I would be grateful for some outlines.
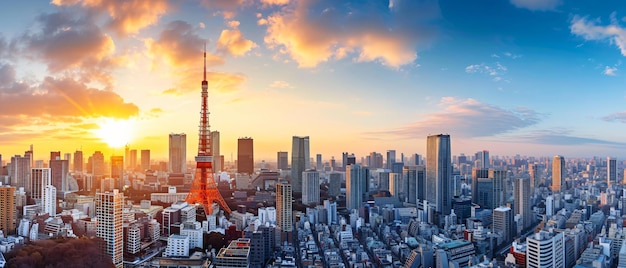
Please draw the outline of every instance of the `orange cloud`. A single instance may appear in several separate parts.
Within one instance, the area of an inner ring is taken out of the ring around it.
[[[119,65],[121,57],[115,57],[115,46],[111,37],[103,32],[90,18],[77,16],[66,11],[39,15],[36,20],[40,27],[36,28],[40,30],[25,33],[20,40],[25,46],[24,55],[42,61],[47,64],[48,70],[53,73],[68,73],[79,76],[84,82],[97,81],[107,85],[111,85],[113,80],[110,73],[113,68]]]
[[[198,35],[195,28],[189,23],[182,21],[174,21],[166,25],[164,30],[159,35],[157,40],[150,39],[146,40],[146,45],[151,56],[156,59],[163,59],[170,65],[176,67],[199,66],[200,61],[203,54],[203,48],[206,41]],[[218,56],[207,53],[207,65],[212,66],[224,63],[224,59]]]
[[[20,91],[6,92],[4,86],[0,84],[0,114],[6,117],[17,118],[28,117],[31,123],[37,118],[42,118],[46,121],[61,121],[66,122],[71,121],[80,122],[82,118],[108,117],[119,118],[127,118],[138,114],[139,110],[135,104],[125,102],[122,97],[112,91],[89,88],[83,84],[71,78],[58,78],[46,77],[39,85],[25,87]]]
[[[285,5],[289,4],[290,0],[261,0],[261,3],[266,6],[277,5]]]
[[[236,28],[240,25],[238,21],[231,21],[227,24],[234,29],[226,29],[222,31],[219,38],[217,42],[218,50],[229,53],[234,56],[242,56],[258,45],[252,41],[244,38],[242,32]]]
[[[257,23],[261,25],[268,23],[267,33],[264,40],[267,45],[292,58],[302,67],[314,67],[322,62],[354,55],[354,59],[358,61],[378,61],[385,65],[396,68],[411,63],[417,59],[417,52],[418,46],[430,42],[435,31],[430,26],[430,22],[439,18],[439,11],[437,3],[433,1],[406,1],[387,6],[375,1],[368,1],[346,5],[340,1],[304,1],[300,0],[276,13],[269,16],[266,23],[262,18]],[[379,10],[387,10],[387,14],[372,16]]]
[[[86,0],[82,1],[78,0],[53,0],[52,4],[59,6],[80,5],[85,8],[98,13],[105,13],[109,15],[110,19],[107,25],[116,32],[123,35],[132,34],[136,33],[146,27],[157,23],[160,16],[166,13],[170,7],[168,0],[153,0],[149,1],[139,0]]]
[[[210,92],[229,93],[240,89],[240,88],[245,82],[247,78],[242,74],[235,74],[219,72],[207,72],[207,79]],[[192,70],[194,71],[180,72],[176,73],[180,78],[176,88],[169,89],[162,92],[162,94],[179,95],[196,92],[200,92],[200,83],[203,75],[201,70]]]

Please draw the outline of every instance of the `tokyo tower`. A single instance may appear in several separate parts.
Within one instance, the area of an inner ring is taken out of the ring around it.
[[[212,142],[210,138],[210,131],[208,105],[208,83],[206,79],[206,47],[204,54],[204,78],[202,82],[202,99],[200,115],[199,134],[198,154],[195,158],[197,165],[194,180],[190,191],[185,200],[187,202],[191,204],[195,203],[199,203],[203,205],[206,215],[211,215],[213,202],[216,202],[227,214],[232,212],[221,195],[218,190],[214,180],[213,169],[213,158],[211,149]]]

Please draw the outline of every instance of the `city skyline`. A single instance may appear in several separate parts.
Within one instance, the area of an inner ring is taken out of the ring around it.
[[[225,1],[209,0],[178,3],[166,1],[90,2],[56,0],[12,4],[0,18],[0,133],[5,157],[23,153],[31,143],[36,147],[35,159],[44,159],[48,152],[101,151],[107,156],[123,154],[126,142],[136,150],[151,149],[152,159],[167,159],[169,133],[187,133],[189,140],[196,140],[203,48],[206,43],[208,57],[209,105],[212,129],[221,132],[221,153],[227,161],[237,149],[237,137],[253,137],[257,159],[275,159],[277,151],[290,151],[291,136],[311,136],[310,155],[321,153],[325,161],[347,151],[363,157],[371,151],[426,154],[426,136],[442,132],[451,135],[452,155],[488,150],[493,155],[516,155],[581,157],[614,156],[624,160],[625,139],[618,134],[626,129],[624,81],[621,64],[626,51],[626,8],[613,2],[588,3],[584,1],[486,1],[471,4],[446,1],[335,2],[331,1]],[[191,142],[187,148],[187,160],[192,160],[197,146]]]

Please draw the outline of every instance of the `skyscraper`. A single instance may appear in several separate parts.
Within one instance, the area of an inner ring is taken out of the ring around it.
[[[292,143],[292,152],[291,175],[291,183],[293,192],[302,193],[302,172],[309,168],[310,168],[310,161],[309,140],[308,136],[301,137],[297,136],[293,136]]]
[[[56,189],[59,194],[63,197],[63,193],[67,192],[68,190],[69,160],[50,160],[49,164],[51,175],[51,183]]]
[[[81,151],[75,151],[74,156],[74,171],[78,172],[82,172],[84,169],[84,163],[83,152]]]
[[[238,144],[237,151],[238,149],[237,160],[237,173],[254,174],[253,139],[249,137],[238,138]]]
[[[41,207],[43,208],[43,212],[48,214],[48,215],[52,217],[56,216],[56,209],[57,193],[56,189],[57,188],[52,185],[46,185],[44,188],[44,195],[43,195]]]
[[[425,182],[425,166],[404,166],[403,169],[402,176],[403,176],[402,180],[405,181],[404,185],[407,186],[405,191],[406,197],[406,202],[412,204],[416,204],[424,200],[425,194],[424,184]]]
[[[607,157],[607,181],[608,185],[618,184],[617,173],[617,159],[613,157]]]
[[[560,192],[562,186],[564,182],[565,168],[565,161],[563,156],[557,155],[558,156],[554,156],[552,166],[552,192]]]
[[[475,167],[481,169],[488,169],[490,168],[490,164],[489,151],[485,150],[481,151],[480,151],[475,154],[476,161],[475,162]]]
[[[362,205],[364,199],[363,197],[369,190],[369,169],[362,167],[357,164],[353,164],[346,167],[346,207],[348,210],[355,209],[359,209]]]
[[[438,135],[432,135],[427,137],[427,152],[426,175],[426,200],[430,203],[435,205],[435,209],[439,214],[441,216],[449,215],[452,207],[452,194],[451,175],[452,171],[451,160],[450,135],[440,134]]]
[[[11,185],[15,185],[19,190],[19,187],[24,187],[26,192],[29,193],[32,191],[29,181],[30,181],[31,166],[31,159],[25,155],[24,157],[17,155],[11,158],[10,181]]]
[[[141,171],[145,171],[150,169],[150,161],[151,163],[150,154],[150,150],[141,150]]]
[[[478,204],[483,208],[492,209],[505,205],[507,196],[505,182],[506,184],[507,171],[503,170],[485,169],[478,169],[474,168],[472,171],[472,202]]]
[[[132,149],[129,153],[128,165],[128,169],[132,171],[136,170],[137,168],[137,151],[136,149]]]
[[[281,231],[285,232],[289,232],[293,231],[292,216],[292,188],[290,184],[276,183],[276,225],[281,228]]]
[[[531,226],[533,220],[533,216],[531,200],[530,200],[532,192],[531,191],[531,186],[530,179],[516,178],[514,182],[514,215],[521,215],[522,219],[523,227],[520,229],[524,229]]]
[[[289,168],[288,159],[288,152],[280,151],[278,152],[277,153],[277,169],[284,170],[288,169]]]
[[[493,217],[492,215],[493,223],[493,232],[500,234],[502,238],[501,242],[507,242],[512,240],[514,236],[513,220],[514,216],[513,217],[513,212],[509,207],[501,206],[493,210]]]
[[[15,192],[16,188],[11,186],[5,185],[0,185],[0,228],[4,235],[10,234],[14,234],[16,229],[16,211]]]
[[[124,168],[124,157],[122,156],[111,156],[111,178],[113,178],[115,182],[115,187],[119,189],[123,189],[124,183],[124,178],[123,174]]]
[[[389,150],[387,151],[386,160],[386,168],[388,169],[392,169],[393,163],[397,162],[396,161],[396,151],[394,150]]]
[[[211,131],[211,147],[213,158],[213,170],[214,172],[218,172],[223,171],[222,159],[220,149],[220,132],[218,131]]]
[[[186,136],[185,132],[180,134],[169,134],[169,152],[168,173],[186,173]]]
[[[320,192],[319,175],[319,171],[315,170],[307,170],[303,172],[302,177],[303,182],[302,183],[303,187],[302,196],[302,203],[306,205],[315,204],[320,204]]]
[[[106,169],[104,159],[104,155],[99,151],[95,151],[91,158],[92,160],[92,169],[94,177],[98,177],[102,178],[106,173]]]
[[[318,171],[322,171],[323,167],[322,159],[322,155],[320,154],[316,154],[316,168]]]
[[[537,186],[540,182],[540,177],[541,173],[539,169],[539,165],[537,164],[529,164],[529,170],[530,180],[531,190],[537,187]]]
[[[50,159],[48,160],[61,160],[61,152],[59,151],[53,151],[51,152],[50,153]]]
[[[111,192],[100,192],[96,193],[96,215],[97,219],[96,230],[96,236],[104,240],[104,244],[102,249],[104,254],[112,259],[113,263],[116,267],[123,267],[123,251],[124,247],[123,234],[123,215],[122,211],[123,203],[123,194],[118,191],[118,189],[115,189]]]
[[[29,188],[31,189],[30,195],[38,204],[42,204],[41,203],[44,197],[44,193],[46,185],[51,185],[51,172],[50,168],[33,168],[31,172],[31,177],[30,184]]]

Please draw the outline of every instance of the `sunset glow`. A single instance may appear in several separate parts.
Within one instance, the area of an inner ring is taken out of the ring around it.
[[[99,128],[94,131],[94,134],[100,139],[111,147],[114,148],[119,148],[124,146],[130,143],[133,139],[135,128],[136,120],[126,120],[106,119],[99,123]]]

